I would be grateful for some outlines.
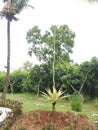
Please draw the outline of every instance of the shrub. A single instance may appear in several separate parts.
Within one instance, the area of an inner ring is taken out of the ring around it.
[[[27,72],[26,74],[23,70],[22,72],[19,68],[19,70],[17,70],[11,73],[10,77],[10,81],[13,87],[13,90],[16,94],[18,92],[22,92],[22,90],[24,86],[23,87],[24,81],[25,81],[27,77]],[[10,93],[10,90],[9,91]]]
[[[3,90],[4,84],[5,84],[6,74],[5,72],[0,72],[0,92],[4,91]]]
[[[10,115],[4,120],[2,128],[4,129],[2,130],[7,130],[12,124],[15,120],[17,116],[18,117],[22,112],[22,103],[18,101],[7,99],[3,99],[1,100],[0,101],[0,106],[5,107],[12,109],[13,113],[13,116],[12,114],[8,114]]]
[[[0,106],[5,107],[12,109],[14,116],[17,116],[21,114],[22,112],[22,103],[18,101],[7,99],[4,99],[0,100]]]
[[[73,111],[77,111],[78,112],[82,111],[82,104],[81,97],[77,95],[73,95],[73,97],[71,99],[71,108]]]

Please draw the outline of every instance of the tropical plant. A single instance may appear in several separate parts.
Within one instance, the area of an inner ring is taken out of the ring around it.
[[[19,20],[18,19],[15,15],[20,13],[24,7],[29,6],[28,4],[27,6],[27,4],[29,0],[3,0],[4,4],[5,3],[3,8],[1,12],[0,10],[0,15],[3,19],[4,16],[7,20],[7,63],[6,70],[7,68],[6,79],[5,84],[2,95],[1,94],[1,98],[5,98],[8,90],[8,88],[10,85],[10,24],[13,20],[15,21]]]
[[[42,92],[42,96],[43,96],[52,102],[52,110],[55,111],[55,106],[57,102],[58,101],[64,98],[68,97],[68,95],[64,96],[66,95],[63,95],[65,92],[66,91],[62,92],[61,88],[57,91],[55,87],[53,85],[53,90],[52,92],[50,88],[46,89],[46,93],[44,92]]]

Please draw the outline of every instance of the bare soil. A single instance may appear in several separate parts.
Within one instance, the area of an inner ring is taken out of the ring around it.
[[[88,117],[82,114],[75,114],[71,112],[61,113],[63,112],[57,112],[42,110],[37,110],[35,111],[31,111],[25,114],[19,116],[13,124],[11,128],[9,129],[12,130],[89,130],[93,130],[93,128],[92,124],[89,120]],[[56,126],[55,127],[55,129],[53,129],[53,127],[50,128],[52,129],[49,129],[50,126]],[[49,126],[48,127],[47,129],[46,128],[45,126]]]

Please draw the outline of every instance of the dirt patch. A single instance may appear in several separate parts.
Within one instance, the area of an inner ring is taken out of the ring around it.
[[[82,115],[84,114],[79,114],[77,115],[73,113],[69,112],[64,113],[60,112],[55,112],[43,110],[35,110],[37,111],[32,111],[27,114],[26,114],[19,116],[10,129],[11,130],[19,130],[21,128],[25,128],[25,130],[42,130],[42,128],[48,124],[48,125],[52,125],[56,126],[56,130],[64,130],[66,128],[70,128],[72,130],[84,130],[88,129],[89,130],[93,130],[92,124],[87,117],[88,116]]]

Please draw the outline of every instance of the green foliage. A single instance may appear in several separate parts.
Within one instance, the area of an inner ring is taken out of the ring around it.
[[[42,36],[41,31],[38,27],[39,26],[35,26],[27,32],[27,42],[31,45],[28,52],[29,55],[32,56],[32,53],[36,55],[35,56],[39,59],[40,62],[41,60],[51,64],[51,63],[53,59],[53,41],[54,41],[53,39],[55,38],[55,51],[56,49],[55,53],[56,63],[60,62],[61,59],[65,60],[69,62],[70,60],[69,54],[72,53],[72,49],[74,45],[74,43],[75,33],[71,31],[67,25],[55,26],[57,25],[52,25],[50,28],[50,30],[46,30]]]
[[[49,100],[53,103],[58,101],[59,100],[64,98],[68,96],[64,96],[62,95],[66,92],[62,92],[61,88],[57,91],[55,87],[53,85],[53,91],[50,91],[52,90],[48,88],[47,90],[46,88],[46,93],[42,92],[42,96],[43,96]]]
[[[21,69],[24,71],[30,72],[32,70],[33,66],[32,62],[31,64],[30,61],[27,61],[23,63],[23,67]]]
[[[98,77],[97,79],[98,75],[98,58],[94,57],[92,57],[91,61],[87,61],[81,64],[81,71],[86,72],[88,71],[89,72],[87,78],[87,82],[86,80],[85,86],[83,90],[83,91],[85,95],[93,98],[98,97],[97,88],[98,90]]]
[[[12,113],[9,113],[9,115],[4,121],[2,128],[5,130],[10,130],[8,128],[10,127],[15,120],[15,118],[19,116],[22,112],[22,103],[18,101],[7,99],[1,99],[0,102],[0,106],[5,107],[12,109]]]
[[[58,101],[66,97],[69,97],[67,96],[62,95],[66,92],[64,90],[64,93],[61,89],[61,88],[57,91],[55,87],[53,85],[53,89],[52,92],[50,88],[46,89],[46,93],[44,92],[42,92],[42,96],[43,96],[52,102],[52,110],[54,111],[55,110],[55,106],[57,102]]]
[[[98,98],[96,98],[93,100],[96,108],[98,108]]]
[[[73,94],[74,91],[70,86],[71,83],[75,88],[78,92],[83,81],[85,76],[86,75],[88,71],[87,79],[84,85],[82,90],[82,94],[86,97],[94,98],[98,97],[98,59],[94,57],[93,57],[91,61],[87,61],[79,65],[77,64],[71,64],[65,61],[59,62],[55,65],[55,85],[58,91],[59,90],[61,86],[63,92],[64,91],[66,90],[68,94]],[[36,93],[38,92],[38,88],[39,86],[39,90],[45,92],[45,88],[49,88],[52,90],[53,83],[52,80],[52,75],[53,71],[52,70],[52,66],[49,64],[51,63],[43,63],[39,65],[35,65],[30,72],[25,71],[21,70],[17,70],[13,71],[10,75],[10,80],[11,80],[8,92],[12,92],[11,91],[10,87],[12,86],[14,91],[14,93],[25,92],[31,92]],[[5,82],[5,79],[6,73],[4,72],[0,72],[0,93],[1,91],[2,93]],[[90,99],[85,98],[85,102]]]
[[[5,107],[12,109],[14,116],[17,116],[21,114],[22,112],[22,103],[18,101],[7,99],[1,99],[0,102],[0,106]]]
[[[73,111],[80,112],[82,111],[82,101],[80,96],[78,95],[73,95],[71,99],[71,107]]]
[[[47,88],[52,85],[52,75],[50,71],[50,66],[47,66],[49,65],[42,63],[44,64],[39,65],[35,65],[31,71],[30,72],[28,76],[28,78],[27,85],[26,85],[29,92],[32,92],[37,93],[38,89],[38,85],[40,90],[40,91],[44,91],[45,88]]]
[[[85,96],[84,99],[84,103],[88,103],[92,102],[92,98],[89,96]]]
[[[27,78],[28,72],[23,71],[19,70],[15,70],[17,71],[12,72],[10,77],[10,81],[11,83],[10,84],[12,85],[14,92],[22,92],[23,90],[24,85],[23,87],[24,83],[24,82]]]
[[[10,129],[6,126],[5,126],[1,129],[4,130],[8,130]]]
[[[0,91],[2,91],[5,83],[6,73],[4,72],[0,72]]]

